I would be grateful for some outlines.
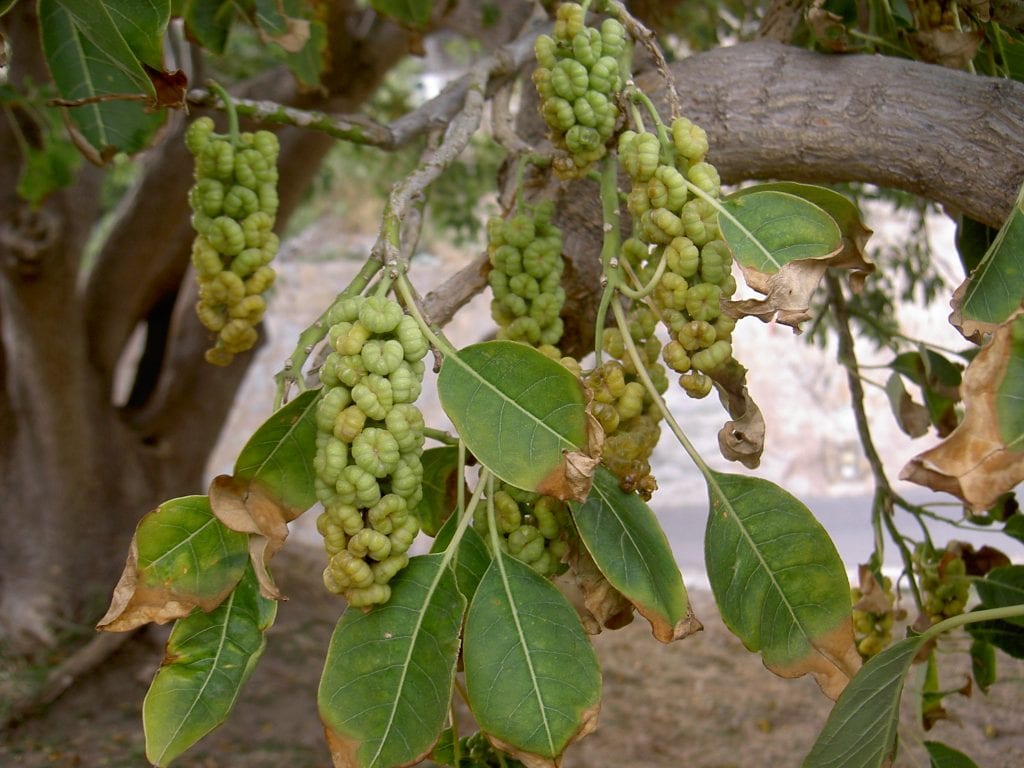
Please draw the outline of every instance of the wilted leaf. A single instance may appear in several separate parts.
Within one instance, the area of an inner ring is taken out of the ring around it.
[[[598,467],[590,495],[584,504],[572,502],[573,517],[579,534],[596,565],[615,589],[629,600],[650,623],[654,637],[664,643],[680,639],[702,629],[700,622],[694,617],[680,573],[667,538],[652,511],[637,494],[623,492],[617,478],[604,467]]]
[[[235,463],[234,474],[236,481],[248,481],[260,484],[265,492],[272,495],[282,505],[288,507],[291,520],[317,503],[314,488],[315,471],[313,464],[316,448],[316,411],[320,390],[309,390],[301,394],[273,414],[255,431],[241,451]]]
[[[595,654],[572,607],[552,584],[516,559],[500,551],[492,562],[478,588],[467,615],[463,651],[469,705],[479,725],[497,747],[509,752],[529,766],[556,766],[569,743],[588,734],[596,725],[601,686],[600,674]]]
[[[940,742],[925,741],[924,745],[929,755],[930,761],[930,768],[977,768],[976,763],[965,754]]]
[[[427,756],[442,731],[451,696],[459,647],[459,633],[466,603],[456,587],[455,577],[441,555],[416,556],[391,582],[392,592],[389,601],[365,612],[349,607],[339,622],[331,641],[318,694],[318,706],[336,768],[383,768],[413,764]]]
[[[833,542],[805,505],[777,486],[760,478],[712,472],[708,480],[711,507],[705,541],[705,556],[710,584],[725,624],[751,651],[761,651],[766,667],[784,678],[812,674],[826,694],[835,699],[860,667],[860,658],[854,643],[847,574]]]
[[[916,351],[907,352],[897,355],[889,365],[892,370],[902,375],[920,387],[928,418],[940,436],[945,436],[951,433],[960,422],[956,407],[960,400],[960,387],[962,383],[962,365],[950,361],[938,352],[923,347]]]
[[[267,572],[267,563],[282,546],[288,534],[287,524],[301,512],[281,504],[265,486],[257,481],[238,480],[222,474],[213,480],[209,489],[209,500],[214,515],[231,530],[249,534],[249,552],[263,596],[272,599],[280,599],[282,595]]]
[[[1024,299],[1024,217],[1024,187],[1022,187],[1012,210],[976,269],[970,275],[954,292],[952,303],[953,311],[949,321],[967,338],[980,342],[982,334],[991,332],[1021,311],[1021,306]]]
[[[964,420],[942,443],[912,459],[901,472],[901,478],[958,496],[975,511],[982,511],[993,505],[1002,494],[1012,489],[1024,479],[1024,371],[1024,317],[1001,326],[969,365],[963,377],[962,393],[965,409]]]
[[[153,85],[155,95],[153,99],[147,102],[150,109],[156,110],[166,108],[184,109],[187,105],[186,101],[188,78],[181,69],[170,72],[155,69],[146,65],[144,68]]]
[[[924,639],[918,636],[895,643],[867,662],[842,693],[811,750],[803,762],[803,768],[880,768],[893,752],[899,720],[899,703],[907,673]]]
[[[525,345],[507,341],[494,341],[473,345],[445,358],[437,383],[441,403],[470,451],[499,478],[514,486],[567,500],[573,498],[584,500],[589,489],[586,464],[581,465],[576,459],[592,460],[588,455],[592,438],[585,408],[585,396],[579,381],[560,364]]]
[[[213,516],[206,496],[190,496],[167,501],[140,521],[132,540],[125,568],[115,588],[110,607],[96,628],[106,631],[127,631],[150,622],[163,623],[186,616],[197,606],[206,611],[212,610],[232,591],[244,572],[247,556],[248,537],[228,529]]]
[[[730,359],[726,364],[718,367],[709,374],[718,392],[720,399],[732,418],[719,431],[718,440],[721,453],[726,459],[739,462],[750,469],[758,468],[764,445],[765,425],[762,413],[748,392],[746,381],[747,369],[734,359]]]
[[[919,437],[927,433],[931,423],[928,411],[924,406],[914,401],[903,385],[901,376],[893,371],[886,384],[886,392],[892,412],[901,430],[906,434],[912,437]]]
[[[852,607],[856,610],[878,614],[883,614],[893,611],[893,605],[883,588],[879,584],[869,565],[861,564],[858,569],[859,582],[858,580],[861,597]]]
[[[834,257],[842,257],[843,237],[838,225],[831,215],[817,205],[796,195],[775,191],[759,191],[755,189],[723,200],[724,212],[718,216],[723,237],[731,248],[749,287],[763,294],[766,298],[723,302],[723,308],[733,317],[752,315],[766,322],[772,319],[796,327],[809,316],[807,312],[811,296]]]
[[[582,542],[577,540],[571,544],[568,559],[570,566],[571,584],[579,590],[579,596],[569,593],[568,584],[562,589],[575,603],[585,630],[589,634],[599,634],[603,628],[618,629],[632,623],[634,616],[635,606],[612,585],[600,570]],[[578,604],[582,598],[582,607]]]
[[[215,728],[224,722],[262,654],[266,642],[265,633],[272,624],[276,614],[276,602],[261,597],[253,569],[249,567],[238,585],[219,607],[207,614],[197,611],[177,622],[168,641],[164,660],[150,687],[143,704],[143,717],[148,761],[159,766],[165,766]]]

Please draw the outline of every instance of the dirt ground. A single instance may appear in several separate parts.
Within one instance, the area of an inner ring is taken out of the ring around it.
[[[566,768],[731,768],[799,766],[828,713],[830,704],[810,679],[782,680],[769,673],[722,625],[708,592],[690,595],[705,631],[667,647],[653,640],[643,620],[593,639],[604,671],[604,695],[598,731],[569,749],[563,764]],[[317,718],[315,696],[323,659],[340,605],[320,587],[317,555],[287,548],[275,561],[277,578],[291,599],[281,606],[263,658],[227,723],[183,756],[175,765],[199,768],[330,768],[330,761]],[[126,768],[146,765],[140,711],[147,686],[162,656],[167,628],[151,628],[141,633],[38,716],[0,734],[0,765],[4,768]],[[1000,682],[986,695],[947,698],[949,717],[926,735],[913,726],[913,696],[905,695],[899,766],[928,766],[919,744],[924,738],[943,741],[970,754],[981,768],[1019,768],[1024,765],[1024,664],[1000,657]],[[942,656],[943,684],[949,689],[963,685],[966,640],[951,638]],[[918,678],[913,672],[908,682],[908,695]]]

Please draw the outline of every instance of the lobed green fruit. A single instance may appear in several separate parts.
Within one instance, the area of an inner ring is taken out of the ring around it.
[[[186,130],[185,145],[195,159],[195,182],[189,192],[192,225],[196,232],[192,250],[192,260],[199,284],[199,299],[196,310],[200,321],[216,335],[214,346],[206,352],[206,359],[213,364],[228,365],[236,355],[253,347],[258,338],[255,328],[265,313],[264,294],[273,283],[274,272],[268,265],[278,249],[278,238],[272,231],[278,205],[276,164],[279,148],[276,136],[268,131],[247,132],[234,139],[214,133],[214,123],[209,117],[200,117]]]
[[[424,426],[422,414],[413,403],[419,394],[428,344],[415,320],[404,314],[397,303],[383,296],[347,298],[333,307],[328,317],[332,325],[326,337],[332,349],[320,371],[323,392],[316,411],[317,451],[314,459],[315,489],[324,510],[317,522],[329,559],[323,578],[327,590],[344,596],[352,606],[365,607],[390,599],[389,581],[408,563],[407,551],[420,529],[416,507],[422,497],[423,472],[419,457],[423,450]]]

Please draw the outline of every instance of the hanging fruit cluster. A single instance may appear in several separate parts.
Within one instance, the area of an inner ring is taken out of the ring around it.
[[[278,203],[276,164],[280,146],[275,135],[269,131],[245,132],[235,137],[214,134],[214,123],[209,117],[201,117],[190,124],[185,137],[186,145],[195,159],[195,181],[188,194],[193,213],[191,223],[196,232],[191,257],[199,282],[198,316],[205,327],[217,334],[214,346],[205,352],[207,361],[217,365],[228,365],[236,355],[253,347],[258,337],[255,328],[262,318],[266,307],[263,295],[274,281],[275,273],[269,265],[280,243],[273,230]]]
[[[932,624],[964,612],[969,594],[970,580],[966,572],[966,564],[961,556],[947,549],[937,550],[926,544],[918,546],[913,554],[913,560],[924,602],[922,608]]]
[[[556,346],[563,332],[563,322],[559,315],[566,299],[561,280],[564,266],[561,231],[552,223],[553,203],[547,201],[534,206],[524,205],[517,214],[507,219],[493,218],[488,222],[488,251],[491,267],[488,279],[492,290],[491,315],[499,327],[498,338],[524,342],[532,346]]]
[[[534,71],[533,79],[541,100],[541,114],[551,130],[552,143],[569,154],[555,159],[555,169],[563,177],[570,178],[584,176],[593,163],[606,155],[606,145],[614,133],[619,114],[615,99],[624,82],[620,73],[620,62],[627,50],[626,31],[617,19],[605,19],[599,29],[585,25],[585,9],[579,3],[564,3],[558,7],[553,36],[541,35],[536,39],[535,52],[539,67]]]
[[[403,312],[399,304],[382,296],[344,298],[329,314],[331,351],[319,371],[324,390],[317,411],[316,493],[325,510],[316,521],[330,559],[323,578],[328,591],[345,596],[350,605],[362,607],[390,599],[389,580],[408,563],[407,551],[420,528],[416,507],[422,497],[424,421],[415,403],[420,391],[428,342],[414,319]]]
[[[496,481],[494,492],[488,503],[493,505],[500,548],[528,565],[541,575],[547,577],[558,575],[567,569],[562,561],[569,548],[568,540],[573,530],[569,510],[565,503],[555,498],[525,491]],[[488,510],[479,508],[474,515],[473,525],[486,542],[490,542],[488,518]]]
[[[853,605],[852,615],[857,648],[862,658],[867,659],[878,654],[892,643],[892,632],[896,617],[895,602],[892,580],[888,577],[883,577],[880,588],[875,584],[874,592],[880,593],[881,601],[877,596],[870,600],[871,606],[866,605],[865,595],[863,590],[858,587],[851,588],[851,597]],[[880,603],[884,603],[884,610],[880,610]]]
[[[634,223],[634,237],[623,243],[622,256],[644,283],[656,276],[659,266],[663,270],[654,291],[653,299],[671,336],[663,351],[664,362],[680,375],[679,384],[691,397],[705,397],[713,387],[709,374],[732,358],[731,335],[736,321],[721,312],[721,299],[732,297],[737,285],[731,273],[732,257],[728,245],[721,239],[715,208],[706,198],[690,191],[690,184],[711,199],[720,197],[720,179],[715,167],[704,160],[708,146],[705,132],[685,118],[675,119],[663,142],[656,133],[625,131],[619,138],[619,160],[633,183],[626,203]]]

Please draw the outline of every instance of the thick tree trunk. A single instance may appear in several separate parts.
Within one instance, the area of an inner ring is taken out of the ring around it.
[[[81,253],[97,215],[99,172],[87,168],[71,187],[54,194],[35,212],[14,194],[22,159],[19,139],[33,136],[27,115],[18,124],[0,118],[0,418],[0,563],[0,634],[12,650],[25,652],[51,643],[56,622],[92,620],[101,611],[123,562],[131,532],[140,517],[168,497],[201,492],[204,465],[253,353],[245,354],[226,370],[204,364],[201,357],[209,339],[194,318],[194,285],[187,271],[191,237],[186,199],[191,163],[180,142],[184,120],[150,154],[140,183],[125,198],[118,222],[89,274],[81,275]],[[264,96],[315,108],[352,112],[371,94],[385,72],[406,52],[410,36],[394,25],[373,22],[356,38],[346,23],[335,23],[334,59],[346,65],[324,78],[333,91],[325,95],[299,97],[290,76],[281,71],[254,84]],[[334,140],[297,130],[282,131],[280,226],[295,207]],[[2,20],[3,34],[13,48],[11,82],[47,80],[33,7],[22,2]],[[120,358],[133,331],[141,326],[148,332],[140,369],[126,372],[136,380],[127,406],[111,401]],[[343,18],[354,11],[347,2],[333,8]]]

